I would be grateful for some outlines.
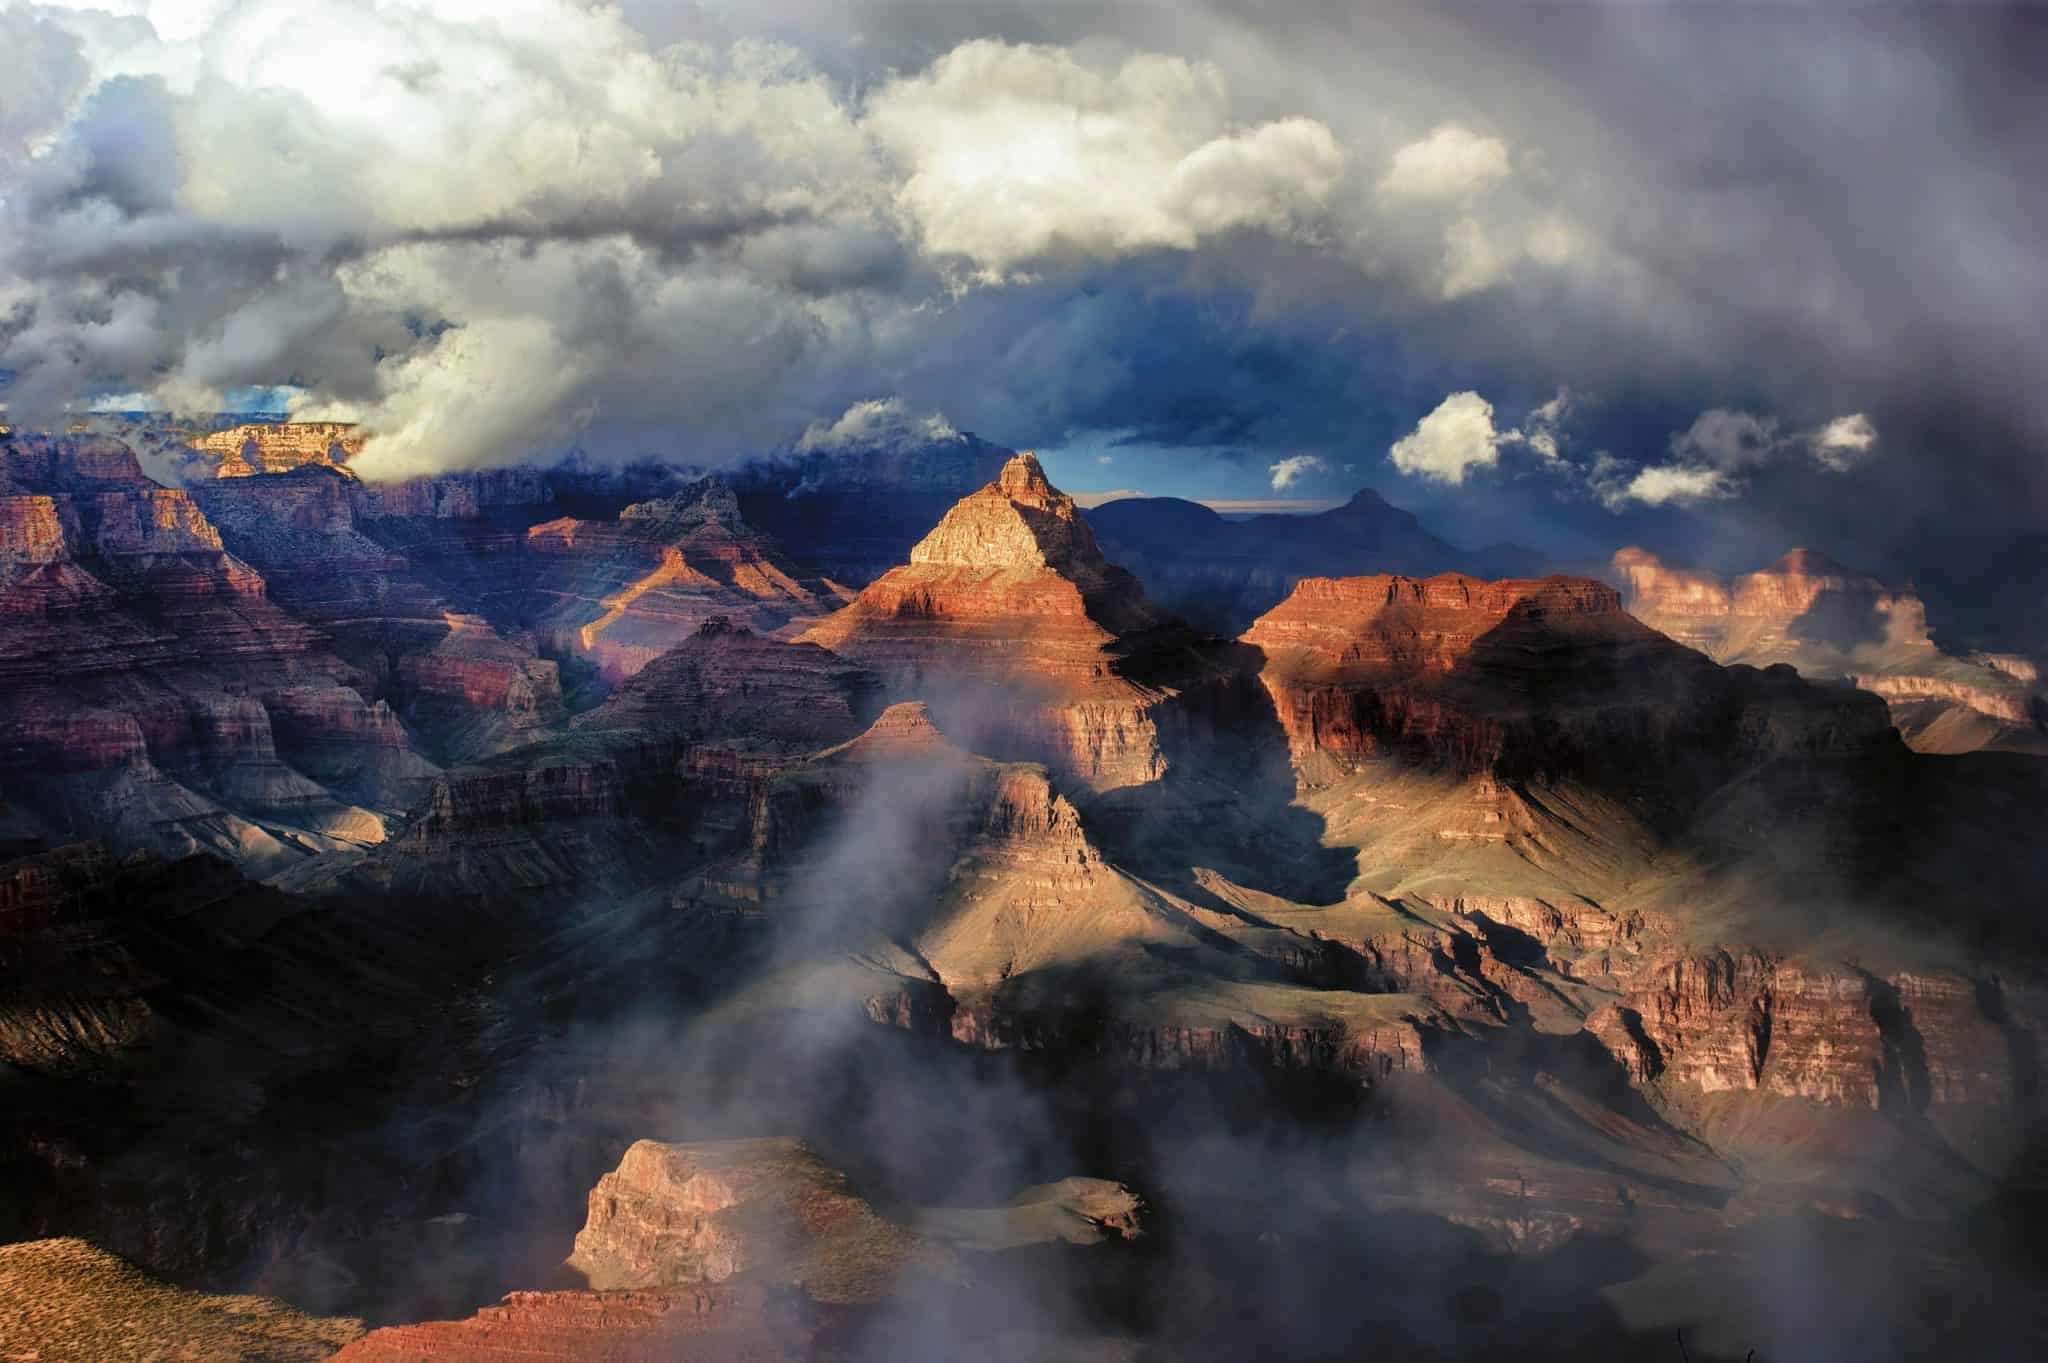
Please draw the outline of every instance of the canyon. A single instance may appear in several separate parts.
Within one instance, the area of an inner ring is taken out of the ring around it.
[[[410,779],[429,769],[366,699],[363,674],[328,648],[322,634],[272,601],[266,580],[227,547],[190,493],[160,487],[143,476],[130,450],[114,441],[15,439],[0,444],[1,530],[0,611],[8,624],[0,643],[0,759],[9,774],[9,815],[51,840],[108,834],[119,848],[178,853],[207,850],[267,869],[320,850],[374,843],[419,792]],[[314,748],[368,743],[393,749],[380,779],[325,786],[286,763],[295,740]]]
[[[118,441],[14,435],[0,451],[0,1181],[0,1272],[115,1273],[166,1339],[245,1294],[246,1334],[344,1360],[990,1357],[1310,1357],[1369,1334],[1410,1356],[1644,1357],[1682,1326],[1769,1357],[1787,1337],[1768,1284],[1726,1285],[1797,1243],[1856,1247],[1813,1257],[1810,1308],[1833,1321],[1860,1310],[1922,1356],[2001,1347],[2025,1260],[1996,1208],[2035,1205],[2048,943],[2030,911],[2048,855],[2026,819],[2048,793],[2048,768],[2028,745],[2029,663],[1941,654],[1916,598],[1804,554],[1729,585],[1626,550],[1609,582],[1480,566],[1403,532],[1352,552],[1355,522],[1396,523],[1364,499],[1245,591],[1177,559],[1162,593],[1114,550],[1138,531],[1077,507],[1035,459],[959,436],[891,466],[822,453],[725,473],[508,470],[368,485],[347,470],[353,435],[325,428],[205,436],[182,488],[157,485]],[[916,536],[844,517],[902,482],[929,512]],[[206,1357],[259,1359],[264,1344],[228,1340]],[[802,533],[815,494],[835,536]]]

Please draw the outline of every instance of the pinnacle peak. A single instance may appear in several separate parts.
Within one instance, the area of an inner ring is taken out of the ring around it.
[[[754,637],[753,631],[743,624],[738,624],[727,614],[716,614],[707,618],[698,628],[693,637],[704,639],[728,638],[745,639]]]
[[[628,505],[619,513],[621,521],[633,521],[666,523],[681,527],[712,523],[736,526],[741,522],[737,498],[730,485],[715,473],[696,480],[670,495]]]
[[[947,757],[956,758],[965,756],[950,743],[935,722],[927,704],[920,700],[894,703],[888,706],[863,733],[820,754],[820,758],[890,759]]]
[[[911,550],[911,563],[983,568],[1052,568],[1069,577],[1097,579],[1105,568],[1099,549],[1072,500],[1050,484],[1034,454],[1025,451],[1012,457],[1003,467],[997,480],[957,503],[926,538]]]
[[[997,480],[999,488],[1007,495],[1031,494],[1037,496],[1047,496],[1054,492],[1034,452],[1024,451],[1013,456],[1003,467]]]

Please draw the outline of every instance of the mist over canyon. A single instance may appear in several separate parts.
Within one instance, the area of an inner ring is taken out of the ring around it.
[[[724,471],[562,464],[374,484],[352,472],[352,429],[256,423],[187,437],[169,488],[110,434],[6,438],[5,907],[8,1250],[24,1302],[7,1335],[92,1354],[88,1302],[116,1303],[207,1358],[563,1358],[1344,1356],[1362,1346],[1435,1356],[1639,1357],[1689,1339],[1692,1357],[2022,1357],[2029,1344],[2043,978],[2032,896],[2043,852],[2024,815],[2044,791],[2042,700],[2030,659],[1942,651],[1918,597],[1802,551],[1732,584],[1628,548],[1599,577],[1472,577],[1525,550],[1460,550],[1369,493],[1321,515],[1223,520],[1190,503],[1121,500],[1087,513],[1029,456],[954,434],[917,452],[795,452]]]
[[[2032,7],[1188,4],[565,0],[0,0],[0,1363],[766,1363],[770,1360],[1340,1360],[2011,1361],[2048,1357],[2048,919],[2048,490],[2040,11]]]

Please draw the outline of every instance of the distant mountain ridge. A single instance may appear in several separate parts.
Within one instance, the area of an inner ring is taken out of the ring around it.
[[[820,574],[853,587],[863,586],[904,560],[910,550],[959,499],[994,480],[1015,452],[966,432],[934,442],[889,442],[806,452],[793,449],[746,461],[724,472],[739,496],[742,514],[754,525],[803,556]]]
[[[1107,503],[1087,513],[1110,558],[1134,572],[1164,605],[1192,623],[1224,633],[1238,633],[1306,578],[1390,572],[1422,577],[1461,571],[1479,577],[1538,577],[1552,566],[1542,554],[1510,544],[1464,550],[1430,532],[1413,514],[1392,505],[1370,488],[1360,490],[1343,506],[1312,515],[1264,514],[1234,520],[1196,502],[1175,498],[1130,498]]]
[[[548,468],[544,476],[557,501],[578,517],[610,517],[630,503],[671,496],[712,472],[736,493],[740,514],[748,525],[778,541],[818,574],[853,587],[863,586],[899,562],[954,502],[992,480],[1014,452],[967,432],[942,438],[859,442],[808,450],[791,445],[713,469],[647,458],[612,467],[598,465],[578,451]]]
[[[820,444],[803,440],[714,469],[648,456],[614,465],[601,463],[579,448],[549,465],[519,470],[535,479],[536,497],[579,519],[611,520],[632,504],[673,496],[712,472],[733,489],[746,525],[778,542],[815,574],[858,589],[896,565],[954,503],[995,479],[1015,451],[966,431],[888,435]],[[1369,488],[1341,506],[1310,515],[1268,513],[1229,518],[1197,502],[1169,497],[1120,499],[1086,512],[1110,557],[1142,578],[1162,606],[1201,627],[1233,635],[1281,600],[1301,578],[1383,571],[1423,576],[1453,570],[1485,577],[1540,575],[1556,566],[1533,550],[1505,544],[1466,550],[1444,539]],[[201,485],[315,463],[345,471],[363,439],[346,425],[221,419],[216,429],[186,431],[164,463],[176,480]]]

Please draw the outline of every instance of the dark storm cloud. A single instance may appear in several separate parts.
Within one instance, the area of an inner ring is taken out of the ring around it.
[[[1501,136],[1516,149],[1516,173],[1549,184],[1590,239],[1589,258],[1560,271],[1519,271],[1501,288],[1427,307],[1387,276],[1364,279],[1302,258],[1202,265],[1263,296],[1315,294],[1313,308],[1261,313],[1228,339],[1187,332],[1130,340],[1184,353],[1209,340],[1229,360],[1260,351],[1298,357],[1242,385],[1179,353],[1166,382],[1131,382],[1127,411],[1088,418],[1166,443],[1211,444],[1214,431],[1376,468],[1375,483],[1466,539],[1518,538],[1576,555],[1640,538],[1723,568],[1755,566],[1807,542],[1930,589],[1953,631],[2038,647],[2048,640],[2048,566],[2036,528],[2048,518],[2048,242],[2048,90],[2036,77],[2048,55],[2048,16],[2036,7],[1732,6],[1283,7],[1214,4],[1172,26],[1184,47],[1222,60],[1247,108],[1290,98],[1355,146],[1398,141],[1447,120]],[[1635,468],[1663,461],[1671,438],[1712,406],[1763,413],[1791,432],[1865,412],[1881,435],[1869,460],[1845,477],[1789,457],[1754,472],[1740,497],[1689,507],[1611,509],[1523,456],[1457,490],[1391,479],[1384,451],[1449,391],[1478,389],[1512,422],[1563,383],[1589,398],[1567,435],[1565,457],[1582,463],[1601,450]],[[1056,40],[1159,21],[1158,11],[1123,8],[1113,17],[1056,6],[999,10],[998,26]],[[1350,310],[1352,334],[1313,353],[1328,313]],[[908,32],[915,7],[895,5],[884,32]]]
[[[2035,7],[1301,5],[915,2],[626,5],[623,16],[535,0],[489,32],[422,7],[363,29],[340,8],[245,2],[155,48],[138,27],[10,8],[0,158],[0,332],[17,410],[116,385],[195,405],[233,385],[298,379],[322,408],[392,430],[391,471],[529,457],[578,431],[594,454],[740,455],[881,394],[1014,444],[1091,432],[1202,457],[1320,455],[1332,496],[1368,481],[1465,540],[1512,538],[1578,557],[1636,538],[1740,568],[1800,541],[1939,589],[1973,632],[2022,630],[2048,597],[2036,527],[2048,512],[2047,266],[2046,16]],[[1577,397],[1550,462],[1523,440],[1454,487],[1401,478],[1386,451],[1453,392],[1478,392],[1508,433],[1562,387]],[[1792,450],[1712,486],[1672,439],[1712,408],[1753,415],[1790,439],[1860,416],[1877,438],[1840,472]],[[1616,492],[1653,469],[1705,494],[1653,506]],[[314,47],[358,74],[339,103]]]

